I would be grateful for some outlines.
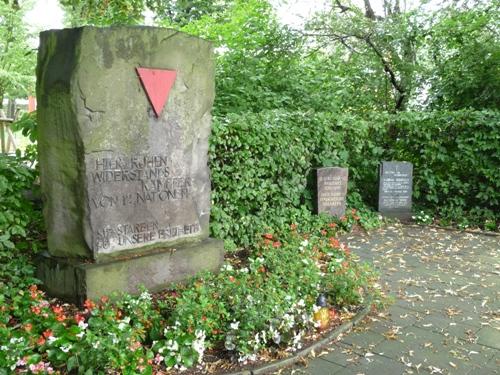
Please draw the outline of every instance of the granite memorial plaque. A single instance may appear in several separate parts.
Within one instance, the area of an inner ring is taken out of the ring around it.
[[[80,292],[82,285],[74,285],[62,291],[51,281],[54,276],[51,267],[64,260],[84,259],[93,264],[92,272],[80,264],[77,272],[84,268],[87,279],[83,289],[87,297],[117,289],[134,292],[140,282],[152,289],[158,289],[169,282],[183,279],[202,269],[217,269],[223,258],[222,243],[208,238],[210,207],[210,182],[207,157],[214,89],[214,64],[212,48],[210,42],[173,30],[149,27],[116,27],[106,28],[85,27],[42,32],[38,56],[37,83],[40,170],[45,219],[47,226],[49,256],[41,264],[39,272],[53,294],[69,297]],[[99,285],[98,272],[108,273],[120,261],[123,274],[104,278]],[[178,253],[176,262],[185,266],[172,266],[174,248]]]
[[[412,188],[413,166],[410,162],[390,162],[384,161],[380,164],[379,175],[379,192],[378,211],[387,216],[402,219],[410,219],[412,214]]]
[[[348,168],[331,167],[317,169],[317,209],[318,213],[327,213],[333,216],[340,217],[345,214],[348,177]]]

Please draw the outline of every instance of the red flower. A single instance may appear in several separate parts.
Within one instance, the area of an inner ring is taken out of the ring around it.
[[[337,225],[336,223],[330,223],[328,224],[330,228],[334,228],[338,226]]]
[[[64,311],[62,307],[58,305],[54,306],[53,305],[52,309],[55,314],[58,315],[62,314]]]
[[[267,233],[263,235],[263,237],[270,240],[273,239],[273,235],[269,233]]]
[[[96,305],[95,304],[95,303],[88,299],[86,299],[84,303],[84,307],[88,310],[90,310],[94,309]]]
[[[258,270],[258,272],[263,273],[267,272],[266,271],[265,267],[261,265]]]
[[[295,231],[297,228],[297,224],[293,223],[290,225],[290,229],[293,231]]]
[[[75,318],[76,323],[79,324],[80,322],[84,322],[85,321],[85,317],[82,315],[78,313],[76,313],[74,318]]]
[[[44,338],[48,338],[52,336],[53,336],[53,331],[49,329],[48,329],[46,330],[42,333],[42,334]]]
[[[332,247],[339,247],[340,245],[340,244],[339,240],[333,237],[332,236],[329,240],[331,248]]]
[[[346,222],[347,221],[347,217],[345,215],[340,218],[340,219],[342,222]]]
[[[322,229],[320,233],[322,234],[320,235],[326,236],[327,232],[327,231],[323,229],[323,231]]]
[[[24,325],[24,329],[26,332],[30,332],[32,330],[33,326],[31,323],[28,323]]]
[[[106,296],[102,296],[100,299],[100,301],[104,304],[108,302],[109,300],[110,299]]]
[[[178,292],[174,290],[170,292],[170,296],[174,298],[178,298],[179,296]]]
[[[39,315],[41,312],[41,310],[39,306],[31,306],[31,310],[34,314]]]
[[[352,209],[351,212],[354,216],[355,215],[357,211],[356,209]]]
[[[282,242],[276,241],[274,242],[273,243],[273,247],[277,248],[281,247],[281,243]]]
[[[40,336],[37,340],[37,345],[41,346],[45,344],[46,341],[44,337],[42,336]]]
[[[265,240],[264,238],[264,245],[269,245],[272,241],[266,238]]]
[[[38,299],[40,293],[37,288],[37,285],[31,285],[29,288],[30,294],[32,299]]]
[[[233,276],[229,276],[229,281],[231,282],[235,282],[235,278]]]

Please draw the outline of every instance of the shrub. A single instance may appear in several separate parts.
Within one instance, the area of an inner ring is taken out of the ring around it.
[[[499,125],[500,113],[491,111],[467,111],[387,114],[373,113],[364,119],[347,114],[274,111],[255,113],[230,114],[222,118],[215,118],[210,148],[210,163],[213,187],[212,232],[216,237],[230,238],[238,244],[248,245],[266,225],[275,226],[293,222],[299,216],[303,221],[313,220],[315,168],[326,166],[341,166],[349,168],[348,205],[366,210],[367,206],[375,207],[378,187],[378,166],[381,160],[403,160],[414,164],[414,200],[417,210],[423,209],[442,219],[462,226],[487,224],[491,229],[500,217],[500,156],[496,150],[500,149]],[[373,217],[360,222],[367,227],[373,226],[378,219]]]
[[[375,141],[378,133],[383,133],[383,127],[351,116],[339,116],[335,114],[274,111],[257,113],[231,114],[226,117],[214,119],[213,133],[210,142],[210,163],[213,187],[212,232],[216,237],[232,239],[241,244],[248,245],[253,241],[255,233],[261,232],[267,226],[287,225],[298,219],[312,220],[315,175],[314,168],[326,166],[349,166],[350,179],[349,191],[362,191],[364,196],[373,198],[376,191],[377,165],[383,150]]]
[[[470,225],[483,225],[492,221],[500,221],[500,136],[500,112],[463,110],[451,112],[403,113],[386,118],[395,130],[396,135],[390,145],[387,155],[396,160],[406,160],[414,163],[414,198],[417,204],[433,212],[447,222],[453,222],[463,227]]]

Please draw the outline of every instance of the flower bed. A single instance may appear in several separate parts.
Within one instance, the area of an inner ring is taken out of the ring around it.
[[[159,370],[207,369],[203,359],[206,353],[229,362],[242,364],[265,358],[277,358],[300,348],[306,336],[317,331],[313,317],[316,299],[320,293],[325,295],[331,308],[333,325],[338,324],[342,311],[350,312],[365,299],[364,290],[372,291],[376,276],[369,266],[361,263],[337,237],[338,232],[351,226],[358,218],[354,211],[340,221],[330,222],[318,220],[317,229],[305,233],[295,224],[279,231],[265,234],[241,256],[230,255],[219,274],[203,273],[185,284],[176,285],[174,289],[153,295],[144,290],[140,296],[124,295],[110,299],[104,297],[99,301],[86,301],[83,309],[54,300],[48,300],[36,284],[17,288],[5,271],[0,282],[9,288],[9,293],[1,294],[0,323],[0,369],[0,373],[22,372],[49,373],[76,371],[84,374],[113,372],[149,374]],[[29,269],[22,279],[29,280]]]

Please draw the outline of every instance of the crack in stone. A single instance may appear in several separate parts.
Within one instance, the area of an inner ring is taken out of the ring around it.
[[[87,100],[81,87],[79,81],[78,83],[78,88],[80,93],[80,97],[83,103],[84,108],[91,113],[100,113],[102,114],[106,112],[103,110],[95,110],[91,108],[87,105]],[[92,119],[90,115],[88,115],[89,118],[92,122]]]
[[[175,31],[175,32],[167,37],[162,39],[160,42],[161,43],[162,43],[170,39],[180,33],[179,31]]]

